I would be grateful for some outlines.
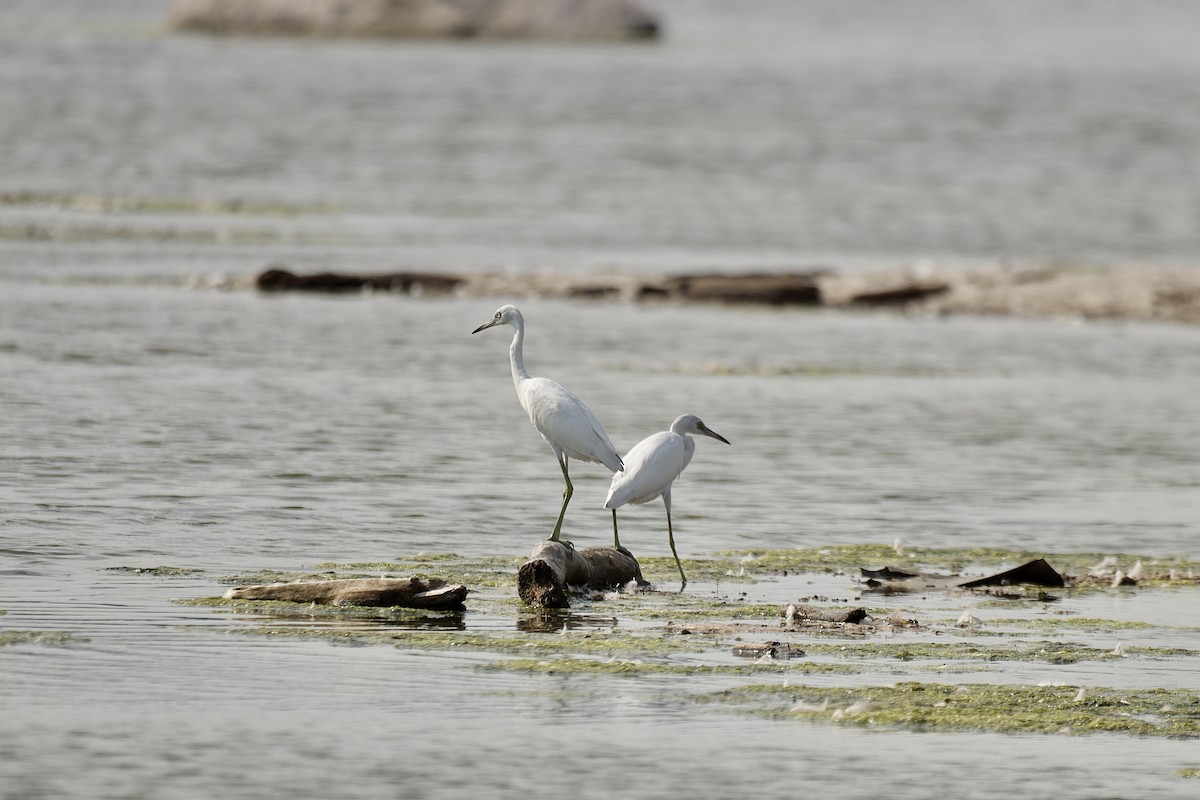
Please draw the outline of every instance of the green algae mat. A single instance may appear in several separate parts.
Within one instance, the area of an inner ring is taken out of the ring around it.
[[[452,554],[414,554],[380,562],[318,564],[303,572],[268,571],[221,577],[225,584],[381,576],[437,578],[471,587],[466,611],[458,613],[200,598],[178,600],[225,615],[235,633],[463,655],[462,667],[486,673],[589,677],[565,683],[572,692],[609,692],[613,681],[635,681],[667,702],[814,724],[847,725],[880,729],[1086,735],[1098,733],[1200,739],[1200,564],[1184,559],[1101,553],[1037,553],[986,549],[905,549],[880,545],[789,550],[730,551],[686,563],[690,580],[686,593],[634,587],[575,595],[570,610],[549,612],[527,608],[515,595],[520,557],[467,558]],[[913,592],[873,587],[859,574],[860,568],[892,567],[929,575],[974,577],[996,572],[1042,557],[1066,578],[1062,588],[1007,586],[983,592],[930,583]],[[675,564],[669,557],[641,560],[646,579],[670,589]],[[839,621],[846,609],[858,610],[855,622]]]

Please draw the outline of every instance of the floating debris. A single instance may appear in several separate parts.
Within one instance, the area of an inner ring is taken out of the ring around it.
[[[980,627],[982,624],[982,620],[974,615],[967,609],[960,617],[955,624],[956,627],[965,628],[971,628]]]
[[[776,641],[762,643],[748,644],[739,644],[732,649],[732,655],[741,658],[752,658],[763,664],[764,659],[769,660],[784,660],[805,657],[805,651],[790,644]]]

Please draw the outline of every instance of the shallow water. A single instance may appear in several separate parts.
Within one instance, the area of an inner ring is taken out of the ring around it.
[[[798,784],[848,797],[869,797],[878,786],[849,780],[842,758],[860,752],[903,798],[963,785],[968,765],[977,798],[1001,784],[1083,798],[1126,778],[1146,797],[1180,796],[1174,770],[1190,764],[1191,745],[1098,737],[1086,741],[915,734],[878,735],[758,721],[662,701],[662,679],[551,678],[476,673],[481,656],[445,655],[224,635],[236,621],[169,601],[219,593],[221,575],[426,551],[518,555],[552,526],[561,481],[550,453],[520,414],[507,373],[507,334],[467,333],[493,310],[476,299],[276,297],[137,286],[10,283],[0,300],[3,421],[0,629],[68,632],[87,641],[0,648],[5,737],[0,780],[10,797],[245,796],[378,796],[416,790],[449,798],[491,786],[503,797],[534,789],[609,794],[614,771],[648,797],[751,784],[768,796],[792,793]],[[976,545],[1197,556],[1200,472],[1190,446],[1200,432],[1187,409],[1200,381],[1189,369],[1200,343],[1193,330],[1175,327],[1067,324],[557,303],[527,302],[529,367],[573,386],[598,411],[621,449],[683,410],[698,412],[734,446],[705,441],[675,492],[677,539],[687,558],[723,549],[905,540],[921,546]],[[1187,663],[1016,667],[1001,677],[1012,681],[1196,687]],[[608,542],[604,472],[579,464],[566,534],[582,546]],[[660,506],[623,513],[623,540],[641,554],[667,554]],[[107,571],[111,567],[164,565],[209,570],[193,577],[164,578]],[[803,581],[795,586],[747,586],[752,601],[767,602],[816,591]],[[1168,601],[1129,614],[1178,626],[1194,616]],[[523,767],[532,753],[553,751],[562,771],[534,778]],[[1187,646],[1195,634],[1151,638],[1133,633],[1126,645]],[[466,629],[513,628],[515,620],[467,614]],[[1083,613],[1121,619],[1120,607]],[[690,592],[726,591],[699,583]]]
[[[630,47],[432,43],[325,42],[171,36],[164,31],[166,0],[9,0],[0,13],[0,141],[0,189],[50,194],[46,201],[0,206],[0,245],[49,239],[68,249],[99,242],[149,255],[128,240],[154,245],[156,268],[173,263],[199,273],[245,269],[247,259],[278,259],[306,268],[324,265],[587,269],[682,269],[939,260],[1199,263],[1200,153],[1200,53],[1194,45],[1200,10],[1184,0],[969,3],[951,10],[928,0],[793,3],[762,0],[750,8],[711,0],[657,1],[669,33],[661,44]],[[62,211],[54,193],[139,199],[159,213],[96,216],[93,203]],[[238,202],[248,215],[210,213]]]
[[[301,297],[186,289],[283,261],[295,267],[628,270],[905,261],[916,258],[1196,261],[1196,8],[1186,3],[981,3],[948,10],[913,1],[901,13],[873,3],[773,4],[763,17],[700,1],[664,4],[670,38],[651,48],[223,41],[165,35],[158,1],[18,3],[0,9],[0,141],[0,240],[0,611],[0,630],[72,634],[73,640],[0,646],[0,797],[435,796],[558,794],[727,795],[926,796],[1187,796],[1173,770],[1196,765],[1192,744],[1107,737],[886,734],[765,721],[663,698],[689,690],[659,678],[547,677],[476,671],[489,658],[234,635],[247,622],[170,601],[220,593],[222,575],[427,552],[518,556],[551,528],[559,503],[560,473],[512,396],[505,329],[469,335],[505,298]],[[623,451],[682,412],[697,413],[734,445],[704,440],[675,493],[676,539],[685,558],[721,550],[869,542],[1200,556],[1199,331],[1173,326],[897,317],[728,308],[604,305],[526,300],[528,366],[582,394]],[[1185,662],[1073,665],[1049,676],[1094,685],[1197,686]],[[604,469],[578,464],[566,534],[582,547],[608,542]],[[1078,614],[1186,625],[1193,598],[1148,593],[1075,605]],[[623,541],[641,555],[668,554],[660,505],[622,512]],[[854,592],[848,578],[824,576],[741,586],[754,602],[782,602],[811,591]],[[1187,647],[1191,631],[1133,631],[1125,644]],[[466,629],[514,629],[514,617],[468,612]],[[170,578],[112,570],[162,565],[204,571]],[[528,760],[549,752],[557,770],[533,776]],[[1037,683],[1045,667],[1019,666],[1007,678]]]

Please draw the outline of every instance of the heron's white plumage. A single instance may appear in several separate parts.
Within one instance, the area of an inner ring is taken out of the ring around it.
[[[577,396],[553,380],[535,377],[526,377],[516,383],[519,400],[534,426],[552,447],[557,447],[567,457],[583,461],[602,463],[611,470],[618,471],[623,467],[622,460],[595,415]]]
[[[710,429],[695,415],[683,415],[674,420],[669,430],[653,434],[640,442],[625,456],[625,470],[614,474],[605,506],[613,511],[614,546],[619,548],[616,509],[626,504],[641,504],[662,496],[667,516],[668,540],[679,570],[683,587],[688,582],[675,548],[671,515],[671,488],[673,483],[689,464],[695,451],[695,443],[689,434],[702,434],[729,444],[725,438]]]
[[[614,509],[626,504],[642,504],[658,498],[678,477],[691,461],[695,450],[695,441],[689,436],[670,430],[653,434],[635,445],[624,458],[625,470],[614,475],[604,507]]]
[[[551,539],[557,542],[567,506],[574,492],[568,473],[568,459],[602,463],[612,471],[624,469],[622,459],[593,413],[577,396],[556,382],[545,378],[531,377],[525,369],[523,358],[524,320],[520,311],[510,304],[499,308],[490,320],[476,328],[472,334],[504,323],[514,328],[514,334],[510,347],[510,367],[519,402],[536,428],[554,452],[563,474],[565,487],[562,507]]]

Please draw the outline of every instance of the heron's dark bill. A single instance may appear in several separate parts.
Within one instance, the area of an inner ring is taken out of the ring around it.
[[[702,426],[701,431],[705,434],[726,444],[731,445],[729,441],[722,436],[706,426]]]
[[[487,323],[481,325],[471,332],[474,334],[491,327],[498,323],[496,320],[492,320]]]

